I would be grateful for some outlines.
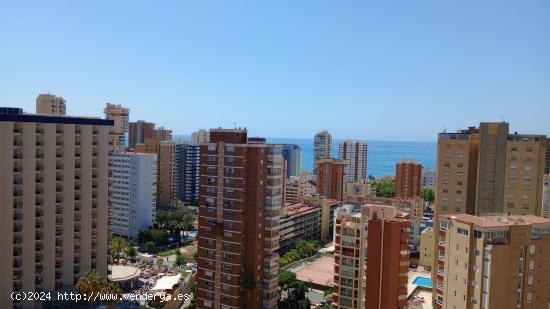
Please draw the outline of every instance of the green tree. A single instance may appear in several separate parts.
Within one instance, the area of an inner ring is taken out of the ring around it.
[[[154,242],[152,241],[148,241],[145,245],[145,250],[149,253],[154,253],[156,250],[156,246]]]
[[[96,295],[104,291],[108,285],[108,281],[105,275],[101,274],[97,272],[86,272],[79,278],[77,282],[76,287],[81,294],[92,295]],[[90,305],[91,309],[93,304],[93,299],[89,297]]]
[[[423,200],[431,204],[432,203],[434,203],[435,198],[435,194],[433,190],[429,188],[423,188],[422,191],[422,196]]]
[[[286,270],[280,270],[279,273],[279,285],[281,288],[289,285],[296,281],[296,274],[293,272]]]
[[[137,256],[137,252],[134,246],[129,244],[128,244],[126,248],[125,249],[125,253],[128,258],[133,261],[135,261],[135,257]]]
[[[127,246],[126,242],[124,238],[118,236],[114,236],[111,241],[111,251],[113,256],[113,260],[117,262],[118,263],[120,258],[120,254],[124,251]]]
[[[185,256],[184,257],[178,249],[176,252],[176,259],[174,265],[177,266],[181,266],[185,264],[187,262]]]
[[[373,184],[376,190],[376,196],[380,197],[393,198],[395,195],[395,180],[391,179],[392,180],[381,181],[377,181],[373,182]]]
[[[285,298],[279,300],[279,304],[278,308],[283,309],[292,309],[296,308],[303,309],[310,309],[310,302],[306,295],[307,289],[304,283],[300,281],[296,281],[290,284],[288,291],[288,296]]]
[[[118,304],[118,300],[122,295],[122,290],[119,285],[113,282],[108,282],[104,289],[103,289],[102,293],[110,295],[111,296],[102,301],[103,305],[109,308],[114,306],[114,305]]]

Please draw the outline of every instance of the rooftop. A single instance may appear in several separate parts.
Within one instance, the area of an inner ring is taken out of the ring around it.
[[[519,215],[509,216],[486,216],[480,217],[467,214],[456,214],[454,215],[442,215],[441,217],[453,220],[457,220],[461,222],[466,223],[472,224],[476,226],[488,228],[493,227],[505,227],[513,225],[537,225],[541,224],[545,225],[550,224],[550,219],[540,217],[531,215],[525,215],[517,216]]]

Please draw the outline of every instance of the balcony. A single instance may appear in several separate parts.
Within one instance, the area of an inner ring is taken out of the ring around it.
[[[23,133],[23,129],[20,127],[14,127],[13,129],[13,133],[17,133],[18,134]]]
[[[13,157],[14,160],[19,160],[23,158],[23,154],[20,152],[14,152]]]
[[[13,172],[15,173],[19,173],[23,171],[23,167],[19,165],[15,165],[13,168]]]
[[[23,214],[19,211],[14,211],[13,218],[14,221],[21,221],[23,218]]]
[[[44,158],[44,154],[41,150],[41,152],[37,152],[35,156],[36,159],[42,159]]]
[[[44,165],[42,164],[37,164],[35,170],[38,171],[43,171],[44,169]]]
[[[13,196],[15,197],[19,197],[23,195],[23,194],[22,190],[18,189],[15,189],[13,192]]]
[[[23,205],[22,201],[19,199],[17,199],[13,201],[13,209],[21,209]]]
[[[43,134],[44,133],[44,129],[42,128],[36,128],[35,132],[37,133],[35,134]]]

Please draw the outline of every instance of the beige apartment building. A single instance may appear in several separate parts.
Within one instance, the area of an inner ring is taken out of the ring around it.
[[[444,132],[439,134],[438,140],[436,189],[435,202],[435,227],[438,223],[439,215],[465,213],[478,216],[483,215],[513,214],[518,215],[541,215],[542,196],[547,138],[543,135],[528,135],[515,133],[509,134],[509,124],[505,122],[497,123],[481,123],[479,128],[472,127],[453,133]],[[437,246],[439,234],[435,234]]]
[[[36,114],[59,115],[66,115],[66,101],[62,97],[58,97],[52,94],[49,93],[45,94],[39,94],[36,99]]]
[[[30,303],[12,303],[10,293],[14,291],[26,292],[59,290],[74,285],[80,276],[89,270],[107,274],[108,238],[108,204],[109,130],[114,121],[101,119],[46,115],[24,114],[20,108],[0,108],[0,199],[0,203],[4,208],[4,214],[0,219],[0,247],[4,250],[0,255],[0,271],[4,277],[0,284],[0,308],[24,308],[35,307]]]
[[[420,237],[419,259],[418,264],[424,266],[427,271],[431,269],[433,265],[434,241],[434,233],[432,227],[428,227],[421,232]]]
[[[436,293],[436,304],[438,308],[468,309],[481,308],[492,309],[521,308],[525,309],[550,308],[550,256],[546,251],[550,246],[550,220],[530,215],[520,216],[491,216],[479,217],[466,214],[442,215],[437,230],[440,239],[437,244],[436,275],[433,286]]]
[[[110,134],[110,142],[115,152],[123,149],[127,147],[126,140],[126,134],[128,133],[129,123],[129,109],[123,107],[119,104],[115,104],[107,103],[104,111],[106,119],[113,120],[114,124],[111,129]]]
[[[312,175],[307,172],[303,172],[296,176],[292,176],[285,181],[285,204],[292,204],[299,203],[303,202],[305,198],[310,197],[316,193],[316,188],[315,184],[312,179]]]

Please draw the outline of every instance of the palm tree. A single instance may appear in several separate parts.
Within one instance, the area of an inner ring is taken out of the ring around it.
[[[81,276],[77,282],[76,287],[81,294],[86,294],[90,303],[90,308],[92,308],[93,302],[93,295],[97,295],[99,293],[103,292],[108,284],[108,280],[104,275],[97,272],[86,272]]]
[[[130,244],[129,243],[125,249],[125,252],[126,256],[132,260],[134,260],[137,255],[137,253],[135,247]]]
[[[113,260],[116,260],[118,264],[120,255],[124,250],[127,247],[126,242],[123,237],[116,236],[112,238],[111,243],[111,249],[113,256]]]
[[[110,296],[105,299],[101,303],[107,307],[111,307],[119,302],[118,300],[120,299],[122,294],[122,290],[119,286],[119,285],[113,282],[109,282],[104,288],[102,292],[103,294],[108,295]]]

